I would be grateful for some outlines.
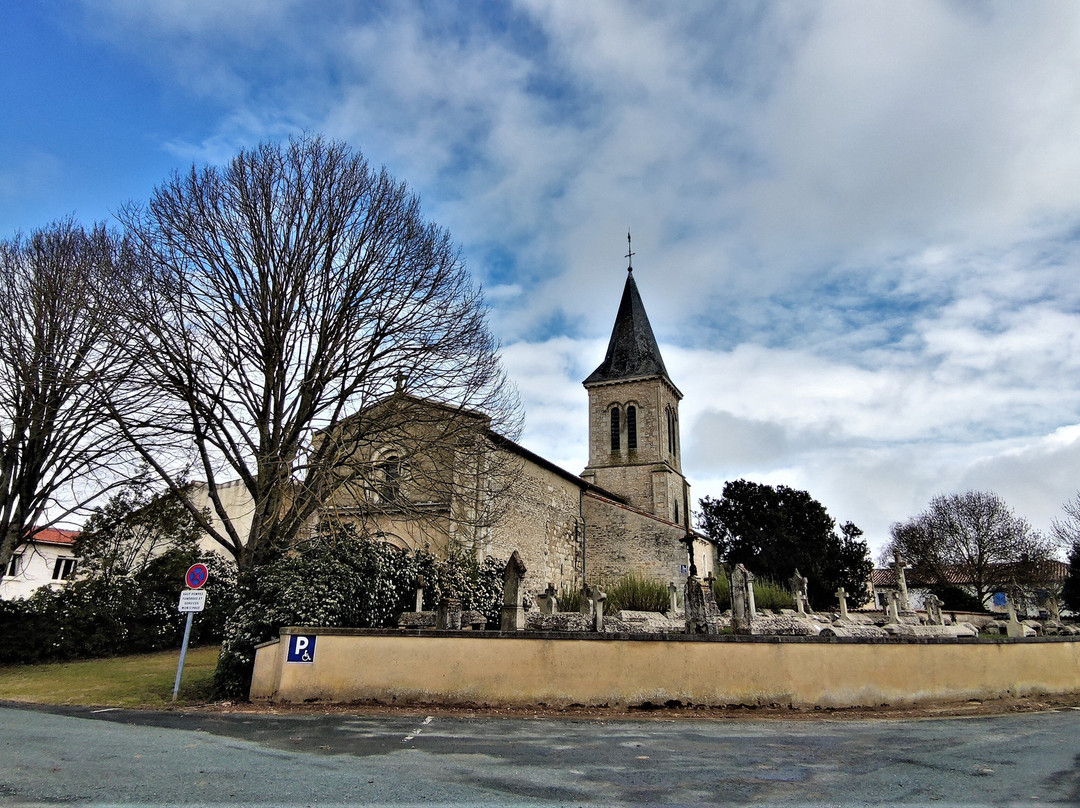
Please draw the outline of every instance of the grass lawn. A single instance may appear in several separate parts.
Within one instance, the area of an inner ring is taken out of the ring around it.
[[[157,708],[171,705],[172,690],[179,660],[179,649],[170,651],[102,659],[32,665],[14,665],[0,666],[0,699],[49,704]],[[203,703],[209,698],[219,651],[219,646],[188,649],[177,705]]]

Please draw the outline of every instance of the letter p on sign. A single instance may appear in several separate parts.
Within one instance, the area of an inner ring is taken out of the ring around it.
[[[312,635],[290,635],[287,656],[287,662],[292,663],[314,663],[316,643],[316,636]]]

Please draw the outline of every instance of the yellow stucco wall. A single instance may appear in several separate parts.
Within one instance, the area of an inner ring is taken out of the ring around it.
[[[258,649],[251,698],[290,702],[306,700],[460,703],[515,704],[633,704],[675,701],[698,704],[773,704],[832,707],[920,703],[1011,695],[1080,693],[1080,641],[908,642],[864,643],[805,641],[594,639],[455,635],[450,636],[307,629],[282,629],[282,642]],[[318,634],[315,661],[311,664],[284,663],[288,634]]]

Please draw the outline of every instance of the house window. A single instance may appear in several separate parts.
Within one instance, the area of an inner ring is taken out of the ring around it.
[[[620,420],[620,411],[617,406],[610,410],[610,445],[612,453],[620,451],[620,431],[621,427]]]
[[[637,410],[635,406],[631,405],[627,407],[627,450],[637,450]]]
[[[75,558],[66,558],[62,557],[56,559],[51,580],[70,580],[74,575],[77,562]]]
[[[13,554],[10,558],[5,574],[6,576],[13,577],[18,575],[21,569],[23,556],[20,552],[19,554]]]

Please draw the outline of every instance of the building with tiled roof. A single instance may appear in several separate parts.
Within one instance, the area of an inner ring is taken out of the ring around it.
[[[74,552],[74,545],[80,531],[57,528],[45,528],[36,531],[30,541],[18,548],[9,561],[0,578],[0,599],[8,600],[26,598],[42,587],[58,588],[74,577],[79,562]]]

